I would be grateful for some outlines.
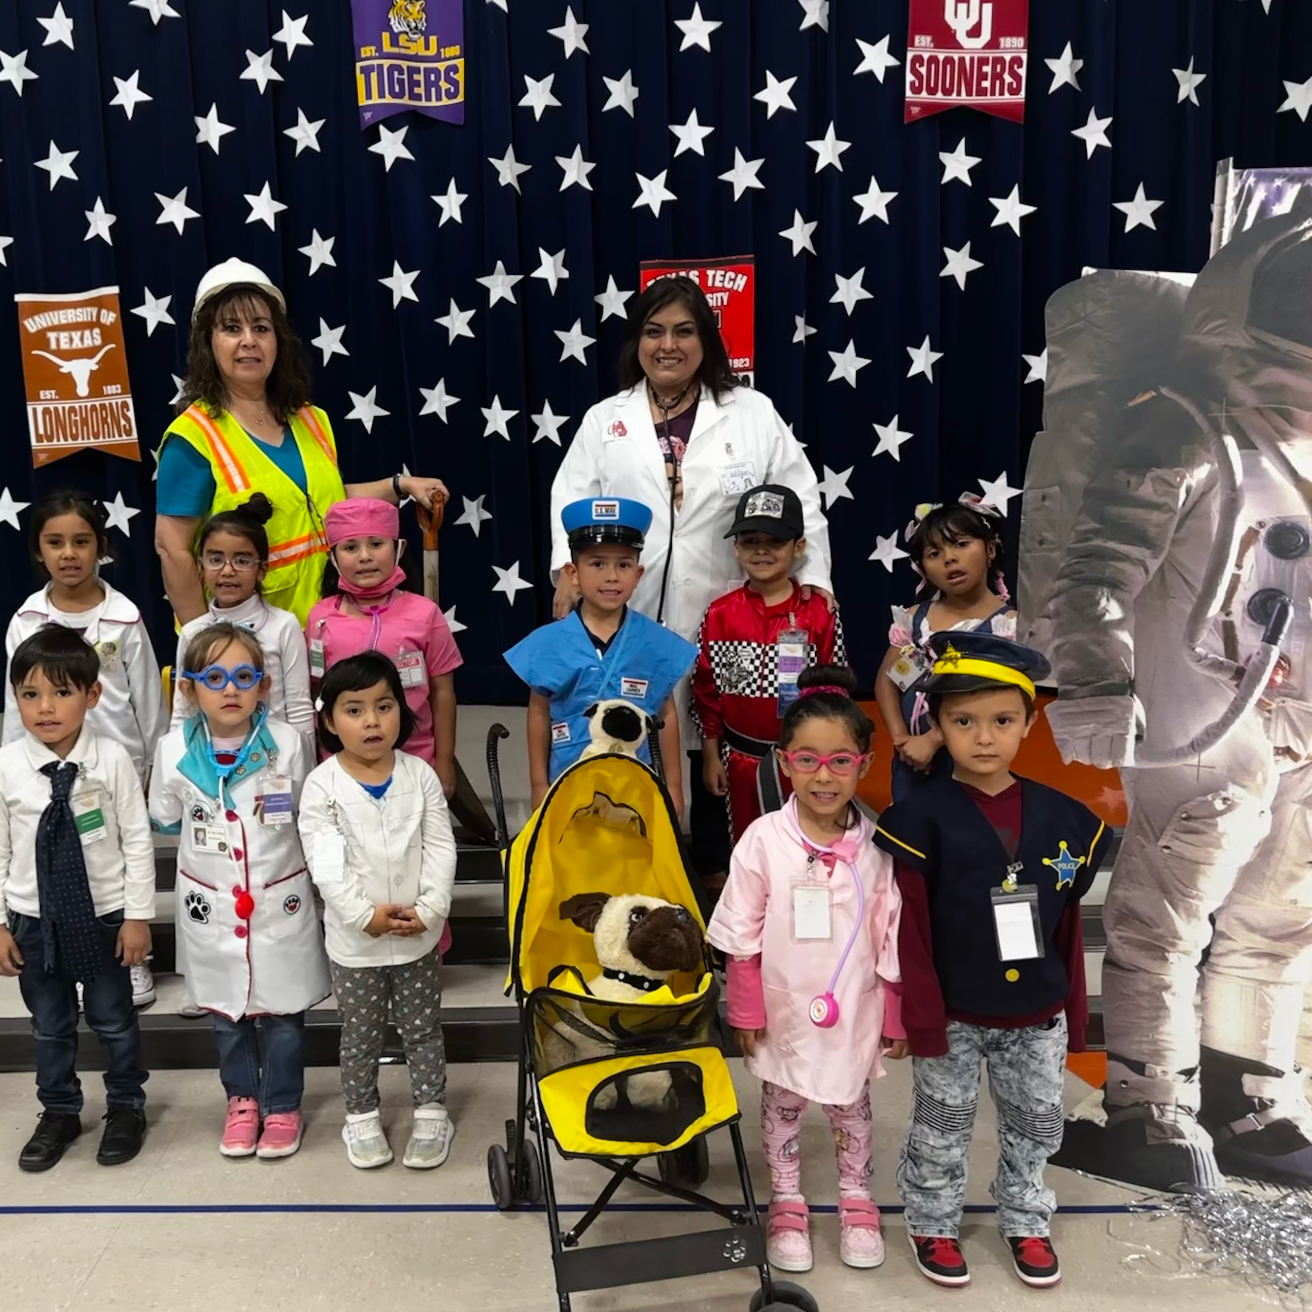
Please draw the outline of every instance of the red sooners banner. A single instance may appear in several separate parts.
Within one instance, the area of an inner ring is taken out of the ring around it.
[[[966,106],[1017,122],[1023,122],[1027,71],[1028,0],[910,0],[906,69],[905,122],[909,122],[956,106]]]
[[[750,385],[754,382],[754,314],[755,280],[754,256],[742,256],[680,262],[648,261],[640,263],[640,290],[644,292],[650,284],[660,278],[681,275],[689,277],[702,288],[715,316],[733,372]]]

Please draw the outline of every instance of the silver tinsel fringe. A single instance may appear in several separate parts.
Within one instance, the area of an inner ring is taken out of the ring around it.
[[[1312,1283],[1312,1191],[1255,1194],[1241,1191],[1226,1191],[1202,1195],[1155,1196],[1134,1205],[1133,1210],[1154,1219],[1179,1218],[1183,1225],[1180,1254],[1204,1276],[1221,1275],[1237,1277],[1252,1287],[1277,1294],[1284,1306],[1305,1306]]]

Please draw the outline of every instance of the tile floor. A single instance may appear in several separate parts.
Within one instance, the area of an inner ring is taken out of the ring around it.
[[[434,1173],[408,1172],[398,1164],[370,1174],[351,1169],[340,1144],[340,1102],[333,1070],[308,1072],[306,1141],[299,1156],[282,1162],[227,1161],[216,1152],[222,1095],[213,1072],[162,1072],[151,1080],[151,1131],[141,1158],[113,1171],[95,1166],[96,1120],[102,1111],[99,1078],[89,1078],[85,1134],[56,1169],[42,1176],[22,1175],[14,1163],[36,1115],[30,1075],[0,1075],[0,1306],[7,1312],[181,1312],[203,1301],[225,1312],[432,1308],[555,1311],[546,1218],[533,1212],[496,1215],[486,1192],[485,1155],[513,1108],[514,1069],[505,1065],[453,1067],[449,1102],[459,1130],[448,1164]],[[899,1307],[968,1299],[979,1312],[996,1312],[1041,1299],[1054,1312],[1094,1309],[1166,1312],[1189,1299],[1195,1312],[1264,1305],[1265,1300],[1238,1284],[1201,1276],[1178,1260],[1178,1225],[1122,1211],[1133,1196],[1111,1186],[1054,1170],[1053,1181],[1064,1209],[1053,1230],[1067,1271],[1064,1285],[1040,1295],[1017,1284],[987,1211],[969,1216],[965,1236],[975,1282],[965,1295],[930,1288],[913,1270],[898,1213],[888,1216],[889,1260],[879,1272],[851,1272],[839,1263],[835,1217],[821,1214],[814,1223],[817,1268],[799,1279],[829,1312],[867,1306]],[[756,1285],[748,1272],[576,1296],[578,1312],[687,1308],[713,1312],[744,1312]],[[903,1065],[877,1087],[877,1198],[895,1205],[893,1175],[907,1105],[909,1070]],[[625,1210],[605,1217],[593,1230],[596,1242],[612,1242],[708,1226],[700,1217]],[[813,1204],[834,1203],[833,1152],[822,1117],[814,1111],[806,1122],[804,1178]],[[408,1131],[406,1072],[391,1066],[383,1071],[385,1116],[397,1148]],[[559,1163],[558,1192],[564,1203],[590,1202],[603,1177],[595,1166]],[[984,1206],[995,1143],[988,1114],[978,1133],[969,1203]],[[756,1157],[754,1082],[734,1062],[756,1185],[764,1194],[764,1173]],[[734,1178],[727,1134],[711,1139],[712,1191],[729,1197]],[[635,1189],[619,1195],[628,1204],[654,1198]],[[1087,1090],[1071,1075],[1069,1095],[1076,1102]]]

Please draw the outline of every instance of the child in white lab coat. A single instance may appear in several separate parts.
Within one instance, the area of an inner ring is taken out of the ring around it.
[[[455,1131],[445,1105],[446,1067],[440,1016],[439,941],[450,910],[456,862],[456,848],[442,786],[429,764],[400,750],[414,723],[395,664],[379,652],[367,651],[334,664],[323,679],[318,703],[321,740],[334,754],[306,780],[298,822],[311,873],[324,901],[328,954],[341,1023],[340,1065],[347,1114],[343,1137],[351,1165],[364,1169],[385,1165],[393,1159],[379,1115],[378,1063],[383,1051],[389,1008],[405,1049],[415,1112],[403,1165],[424,1170],[442,1165]]]
[[[179,672],[180,690],[193,714],[160,741],[152,774],[148,809],[160,828],[179,831],[176,923],[191,988],[198,1004],[212,1015],[228,1109],[219,1151],[226,1157],[278,1158],[293,1155],[301,1145],[305,1011],[331,991],[322,934],[296,823],[296,809],[312,757],[307,737],[269,715],[262,701],[269,685],[257,637],[241,625],[217,622],[191,638]]]

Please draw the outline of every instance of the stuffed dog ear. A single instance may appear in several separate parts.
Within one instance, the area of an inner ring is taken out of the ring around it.
[[[584,714],[585,718],[591,719],[594,718],[598,709],[598,703],[594,703],[585,710]]]
[[[571,921],[589,933],[594,932],[606,905],[610,900],[610,895],[596,892],[575,895],[560,904],[559,913],[561,919]]]

